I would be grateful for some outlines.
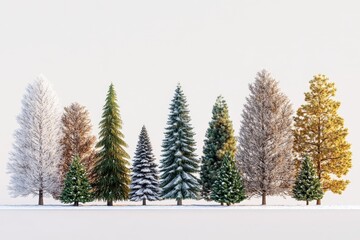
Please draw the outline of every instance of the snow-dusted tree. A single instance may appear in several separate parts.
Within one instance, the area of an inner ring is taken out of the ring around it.
[[[133,161],[132,172],[132,182],[130,188],[130,201],[143,201],[143,205],[146,205],[146,200],[152,201],[159,200],[160,191],[159,184],[159,178],[158,174],[157,165],[155,162],[155,158],[152,152],[152,148],[150,140],[145,126],[143,126],[140,135],[135,154]]]
[[[212,187],[218,175],[217,172],[220,168],[225,152],[228,152],[233,159],[235,157],[236,147],[236,140],[234,134],[233,126],[229,116],[228,107],[223,97],[219,96],[216,100],[212,110],[212,118],[209,124],[206,134],[206,138],[204,142],[204,145],[201,169],[200,173],[202,189],[201,194],[204,199],[209,200],[211,195]]]
[[[235,160],[233,154],[229,152],[226,152],[222,159],[220,169],[216,172],[217,176],[214,183],[212,187],[211,198],[213,200],[221,203],[222,206],[225,202],[229,207],[229,205],[243,201],[246,198],[245,191],[241,177],[235,165]]]
[[[307,156],[303,159],[299,173],[295,182],[295,184],[293,190],[293,197],[297,200],[299,200],[306,201],[306,205],[308,205],[310,201],[320,199],[322,198],[324,194],[322,190],[321,183],[318,177],[315,169],[312,162],[308,156]]]
[[[22,109],[20,114],[17,119],[20,126],[15,133],[15,141],[8,166],[9,172],[11,176],[9,189],[12,196],[14,197],[31,195],[38,196],[38,204],[43,206],[43,197],[50,195],[58,197],[60,193],[60,183],[59,166],[62,153],[60,143],[61,134],[60,125],[61,125],[59,112],[57,98],[51,87],[46,79],[43,75],[39,75],[35,81],[28,85],[26,92],[22,100]]]
[[[105,104],[103,108],[103,112],[102,119],[100,123],[100,128],[99,141],[96,146],[99,149],[92,173],[95,198],[107,201],[107,206],[113,206],[113,201],[120,200],[127,200],[129,196],[129,186],[131,181],[130,176],[129,162],[128,161],[129,156],[124,149],[127,145],[124,140],[124,136],[121,131],[122,127],[122,122],[120,117],[120,113],[115,90],[113,84],[111,84],[108,91]]]
[[[91,131],[92,129],[91,121],[88,112],[85,107],[77,103],[73,103],[68,107],[64,107],[64,112],[62,116],[62,131],[63,135],[61,140],[61,144],[63,149],[62,160],[61,172],[62,178],[62,184],[72,162],[75,156],[79,157],[80,161],[85,168],[87,173],[90,173],[95,161],[95,145],[96,137],[92,135]]]
[[[198,199],[200,190],[199,181],[195,175],[199,172],[199,161],[196,157],[195,150],[194,132],[190,122],[189,112],[186,98],[182,90],[180,85],[178,85],[170,107],[170,112],[165,133],[165,138],[162,145],[162,151],[163,153],[160,166],[161,178],[162,198],[167,199],[177,199],[177,205],[182,205],[182,199]]]
[[[79,206],[79,202],[85,203],[90,202],[94,199],[91,192],[91,186],[88,179],[88,175],[78,156],[75,156],[70,166],[68,171],[65,176],[64,187],[61,194],[60,198],[61,202],[66,203],[72,203],[76,206]]]
[[[246,100],[242,116],[237,157],[237,162],[243,177],[246,190],[248,196],[262,196],[262,205],[266,205],[266,196],[273,195],[286,195],[291,193],[291,188],[294,182],[294,159],[292,155],[293,140],[292,131],[292,107],[289,100],[280,90],[277,82],[271,76],[269,72],[263,70],[257,74],[255,82],[249,85],[250,95]]]

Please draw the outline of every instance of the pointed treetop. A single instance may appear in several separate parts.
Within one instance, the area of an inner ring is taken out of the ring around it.
[[[213,115],[219,115],[217,114],[224,115],[228,115],[228,107],[226,102],[223,96],[221,95],[220,94],[217,98],[212,111]]]
[[[116,96],[115,88],[113,83],[112,82],[109,86],[108,94],[112,94],[112,95]]]

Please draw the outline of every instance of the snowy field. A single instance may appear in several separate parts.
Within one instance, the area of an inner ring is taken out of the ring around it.
[[[141,239],[166,239],[173,240],[180,239],[184,240],[203,239],[325,239],[360,239],[360,206],[265,206],[249,206],[245,205],[228,207],[224,207],[212,205],[208,206],[187,205],[183,206],[142,206],[126,205],[110,207],[102,206],[84,206],[76,207],[60,205],[37,206],[3,205],[0,209],[0,225],[1,239],[24,239],[35,240],[43,239],[52,240],[63,239],[76,240],[80,239],[93,240],[122,239],[126,240]]]

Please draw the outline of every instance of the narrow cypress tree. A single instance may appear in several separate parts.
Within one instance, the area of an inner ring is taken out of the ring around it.
[[[308,156],[306,156],[302,162],[300,171],[294,186],[293,191],[293,197],[297,200],[301,200],[306,201],[306,205],[308,205],[310,201],[320,199],[322,198],[324,193],[323,193],[320,181],[318,177],[315,169],[312,162]]]
[[[75,156],[66,175],[64,183],[64,188],[61,194],[60,198],[61,202],[66,203],[74,203],[74,206],[79,206],[79,202],[83,203],[92,201],[93,199],[91,192],[91,186],[87,177],[87,174],[83,165],[82,165],[78,156]]]
[[[160,191],[159,184],[159,178],[158,174],[157,165],[155,162],[155,158],[152,152],[152,148],[148,134],[145,126],[143,126],[140,134],[133,162],[132,173],[132,179],[130,197],[130,201],[138,201],[142,200],[144,205],[146,205],[146,200],[152,201],[159,200]]]
[[[221,162],[222,162],[220,168],[217,173],[217,177],[212,187],[211,197],[214,201],[219,202],[223,205],[225,202],[228,206],[231,204],[237,203],[242,201],[246,198],[245,191],[242,180],[238,171],[235,165],[235,161],[233,156],[228,151],[224,156]]]
[[[204,199],[208,200],[212,199],[210,197],[213,185],[215,181],[217,176],[217,172],[220,168],[225,152],[227,152],[233,157],[235,156],[236,148],[236,140],[234,136],[234,131],[232,123],[229,117],[228,107],[223,97],[219,96],[216,100],[212,110],[212,118],[209,124],[206,134],[206,138],[204,142],[204,146],[203,153],[201,170],[200,174],[202,187],[201,194]]]
[[[129,193],[130,175],[129,164],[128,160],[129,156],[124,149],[127,145],[124,140],[124,136],[121,131],[122,126],[122,122],[120,117],[119,108],[117,104],[117,99],[113,84],[111,84],[109,88],[105,104],[103,108],[103,113],[100,125],[99,141],[96,146],[99,150],[97,156],[97,160],[95,164],[93,172],[94,184],[94,194],[97,199],[107,201],[107,206],[113,206],[113,201],[120,200],[124,200],[128,199]]]
[[[199,181],[195,175],[199,172],[199,161],[196,157],[195,150],[194,132],[190,123],[190,119],[188,107],[185,96],[179,84],[176,89],[174,97],[170,106],[170,112],[165,133],[165,138],[162,145],[162,151],[163,153],[160,166],[161,178],[162,198],[167,199],[177,199],[177,205],[182,205],[182,199],[198,199],[200,190]]]

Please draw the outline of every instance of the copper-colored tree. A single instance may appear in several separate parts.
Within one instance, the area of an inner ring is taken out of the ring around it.
[[[88,174],[90,173],[96,157],[95,150],[95,145],[96,137],[91,134],[92,128],[90,119],[89,114],[85,107],[77,103],[73,103],[68,107],[64,107],[64,113],[62,117],[62,131],[63,135],[61,141],[62,146],[63,150],[63,156],[61,169],[62,179],[62,183],[74,157],[77,156],[80,158],[80,162],[84,165],[85,169]],[[91,182],[91,178],[89,174],[90,180]]]

